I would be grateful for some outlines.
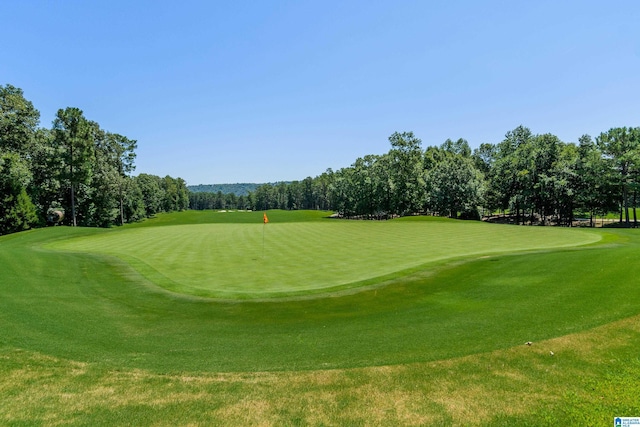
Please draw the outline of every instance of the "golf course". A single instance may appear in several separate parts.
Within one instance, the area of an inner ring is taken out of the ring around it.
[[[330,211],[270,211],[265,224],[262,212],[189,211],[158,215],[150,220],[113,229],[50,227],[0,237],[0,425],[610,425],[614,417],[640,415],[640,367],[639,244],[638,230],[526,227],[415,216],[385,221],[352,221],[329,218]]]

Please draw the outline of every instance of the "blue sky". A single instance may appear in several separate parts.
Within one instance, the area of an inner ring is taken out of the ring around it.
[[[300,179],[350,165],[357,157],[389,151],[388,137],[394,132],[413,131],[425,147],[464,137],[473,148],[484,142],[498,143],[506,133],[522,123],[536,133],[552,133],[571,143],[586,133],[594,136],[615,126],[640,126],[640,2],[634,1],[261,1],[22,1],[1,4],[3,42],[0,46],[0,83],[20,87],[41,113],[41,125],[49,128],[57,109],[70,106],[82,109],[86,117],[99,123],[103,129],[138,140],[137,172],[185,178],[188,184],[263,182]]]

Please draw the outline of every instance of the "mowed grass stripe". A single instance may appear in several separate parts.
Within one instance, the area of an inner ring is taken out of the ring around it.
[[[241,298],[288,296],[355,286],[363,282],[401,273],[435,262],[474,255],[555,248],[592,243],[600,239],[599,235],[589,231],[505,226],[442,221],[392,221],[382,222],[325,221],[319,222],[252,224],[205,224],[119,230],[55,243],[52,248],[114,255],[126,261],[151,281],[172,291],[208,297]]]

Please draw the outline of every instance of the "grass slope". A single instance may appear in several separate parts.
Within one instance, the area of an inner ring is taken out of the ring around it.
[[[430,272],[419,269],[357,293],[267,301],[226,302],[181,296],[159,289],[114,256],[45,250],[43,245],[88,241],[150,227],[151,222],[119,230],[53,228],[0,237],[0,397],[0,424],[106,424],[169,425],[174,424],[373,425],[485,424],[508,425],[609,424],[614,416],[638,413],[636,377],[640,374],[636,348],[640,344],[638,288],[640,239],[635,230],[598,230],[603,243],[584,249],[561,248],[518,255],[473,256],[466,261],[439,265]],[[262,213],[159,215],[156,223],[186,228],[185,222],[234,222],[233,215],[260,221]],[[397,221],[398,227],[440,224],[465,227],[467,223],[409,221]],[[274,226],[279,215],[296,225],[289,213],[268,212]],[[508,226],[507,230],[549,230],[564,234],[564,230]],[[326,220],[315,218],[308,225],[315,227]],[[489,235],[503,228],[488,226]],[[531,348],[521,345],[526,341],[535,341]],[[377,227],[376,223],[357,223]]]
[[[633,317],[598,328],[546,341],[535,341],[531,347],[520,345],[513,348],[440,361],[393,366],[347,369],[260,373],[241,373],[159,374],[145,370],[125,368],[107,369],[101,364],[76,362],[26,351],[0,349],[0,425],[50,425],[227,426],[231,425],[254,426],[339,425],[362,426],[428,426],[457,425],[486,426],[612,426],[614,417],[639,413],[640,371],[637,349],[640,344],[640,317]]]

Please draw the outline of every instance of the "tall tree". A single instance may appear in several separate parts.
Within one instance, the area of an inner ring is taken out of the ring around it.
[[[164,211],[168,212],[175,211],[180,211],[188,209],[189,205],[189,191],[186,186],[186,182],[181,178],[174,178],[170,176],[165,176],[161,181],[161,186],[164,191]]]
[[[33,147],[29,157],[29,162],[30,168],[33,178],[28,191],[37,209],[39,217],[43,220],[47,215],[50,209],[61,210],[64,202],[63,185],[60,181],[60,175],[63,170],[63,151],[54,142],[54,137],[53,133],[50,129],[40,128],[36,132]]]
[[[421,140],[416,137],[412,132],[406,132],[400,133],[396,132],[388,138],[392,147],[388,154],[391,161],[391,172],[394,185],[393,212],[401,215],[418,212],[423,204],[425,197],[425,186],[423,162],[423,153],[421,149]]]
[[[519,223],[529,203],[529,198],[532,191],[531,184],[531,173],[534,166],[533,162],[531,142],[533,136],[529,128],[519,126],[513,130],[506,133],[504,140],[497,145],[494,162],[490,176],[490,187],[489,192],[490,204],[504,210],[509,209],[516,214],[516,222]]]
[[[59,109],[53,123],[54,139],[56,144],[63,149],[63,169],[60,174],[60,178],[68,184],[69,190],[73,226],[77,226],[76,209],[76,189],[81,184],[87,184],[91,178],[94,149],[91,127],[80,109],[73,107],[68,107],[64,109]]]
[[[575,144],[569,144],[559,143],[557,146],[557,156],[551,165],[550,169],[541,174],[540,181],[545,183],[546,193],[541,199],[545,210],[540,212],[543,220],[545,220],[544,213],[555,214],[559,225],[566,225],[571,226],[574,219],[574,210],[577,205],[577,195],[580,179],[577,166],[579,161],[578,149]]]
[[[330,168],[314,179],[314,191],[316,199],[316,205],[318,209],[322,210],[326,210],[330,209],[330,201],[331,197],[330,192],[330,187],[333,180],[333,176],[334,174],[333,170]]]
[[[27,191],[31,189],[33,175],[29,167],[33,155],[36,133],[40,115],[31,102],[24,98],[22,90],[9,84],[0,87],[0,234],[17,231],[29,228],[37,222],[36,209]]]
[[[479,218],[478,208],[481,204],[484,190],[482,174],[475,167],[471,158],[458,154],[450,154],[428,171],[427,178],[429,185],[428,199],[430,208],[442,215],[447,215],[453,218],[457,217],[458,213],[462,213],[464,218]]]
[[[488,143],[482,143],[479,147],[474,150],[472,156],[476,168],[482,172],[487,177],[490,173],[492,168],[495,161],[496,153],[496,146],[492,144]]]
[[[635,184],[634,179],[637,174],[635,172],[640,166],[640,128],[623,128],[613,128],[606,132],[600,134],[596,139],[598,146],[609,161],[611,162],[617,173],[621,211],[620,212],[620,221],[623,221],[622,215],[624,211],[624,221],[627,226],[630,227],[629,208],[629,199],[630,189],[634,188]]]
[[[107,162],[115,171],[113,182],[117,190],[118,205],[120,221],[121,225],[125,223],[124,212],[124,200],[126,195],[126,191],[130,188],[130,175],[135,169],[135,163],[137,142],[119,134],[107,132],[102,140],[104,142],[99,147],[106,157]]]
[[[11,85],[7,84],[6,86],[0,86],[0,151],[17,153],[24,158],[31,152],[33,139],[39,123],[40,113],[36,110],[31,102],[25,99],[22,90]]]
[[[26,189],[31,179],[31,174],[26,163],[15,153],[0,153],[0,234],[5,234],[28,229],[37,222],[36,209],[26,191]]]
[[[558,209],[560,201],[555,198],[560,182],[560,178],[556,179],[555,173],[562,174],[568,173],[569,162],[564,162],[562,167],[555,169],[557,165],[559,157],[559,153],[563,144],[556,135],[548,134],[536,135],[531,138],[530,162],[531,166],[530,184],[531,188],[530,205],[532,219],[536,212],[544,223],[547,217],[558,213]],[[563,181],[562,186],[566,187],[569,181]]]
[[[590,227],[594,227],[594,215],[598,213],[604,214],[610,210],[615,210],[616,206],[612,189],[614,188],[612,171],[603,157],[602,153],[593,140],[590,135],[584,135],[579,138],[578,147],[578,157],[576,165],[577,180],[576,191],[576,202],[578,207],[589,213]]]
[[[463,157],[470,157],[472,152],[468,143],[465,139],[461,138],[454,142],[450,139],[448,139],[442,144],[440,148],[449,153],[459,155]]]
[[[345,217],[350,217],[354,215],[356,211],[356,187],[354,184],[354,176],[355,172],[354,168],[350,167],[348,168],[343,168],[335,172],[331,186],[331,193],[332,197],[331,202],[332,208]]]
[[[143,173],[135,177],[135,181],[142,195],[143,204],[146,216],[150,217],[164,210],[163,206],[165,198],[163,186],[162,185],[162,178],[157,176]]]

